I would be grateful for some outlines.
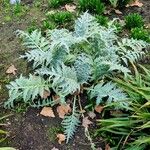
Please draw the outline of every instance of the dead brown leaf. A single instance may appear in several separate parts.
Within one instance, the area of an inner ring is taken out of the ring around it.
[[[150,23],[149,23],[145,25],[145,27],[146,29],[150,29]]]
[[[42,115],[48,117],[55,117],[54,113],[51,107],[43,107],[43,108],[40,113]]]
[[[111,150],[110,146],[108,145],[110,144],[106,144],[105,149],[106,150]]]
[[[10,66],[9,67],[6,71],[7,74],[11,74],[16,75],[17,68],[16,70],[16,68],[13,64]]]
[[[41,98],[46,99],[49,95],[50,97],[50,91],[44,90],[43,95],[42,94]]]
[[[86,128],[88,128],[91,123],[92,125],[92,122],[87,118],[89,117],[84,117],[86,118],[83,118],[82,122],[82,126]]]
[[[60,96],[56,95],[54,95],[52,96],[53,100],[55,100],[56,101],[60,99]]]
[[[69,104],[65,105],[61,105],[57,107],[57,111],[60,118],[64,118],[65,115],[71,112],[71,108]]]
[[[66,138],[64,134],[57,134],[58,142],[60,144],[65,141]]]
[[[70,5],[66,4],[65,7],[66,10],[70,12],[74,12],[76,8],[76,6],[74,5]]]
[[[97,115],[93,112],[91,110],[88,114],[91,119],[94,119],[96,116]]]
[[[99,106],[95,106],[95,111],[99,113],[101,113],[103,111],[104,107],[105,106],[97,105]]]
[[[142,7],[143,5],[143,3],[138,0],[136,0],[126,5],[126,7],[134,7],[132,6]]]
[[[115,13],[120,15],[123,14],[120,10],[116,9],[114,9]]]
[[[110,15],[112,10],[111,9],[109,10],[105,10],[104,13],[106,16],[107,14]]]

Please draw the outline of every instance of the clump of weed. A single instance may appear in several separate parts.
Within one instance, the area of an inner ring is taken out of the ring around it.
[[[31,33],[38,28],[37,25],[36,19],[35,21],[34,19],[28,27],[27,30],[30,34]]]
[[[35,0],[34,3],[35,8],[36,7],[40,7],[42,3],[41,0]]]
[[[55,141],[57,137],[57,134],[64,132],[64,129],[62,127],[58,126],[51,126],[53,127],[49,127],[48,132],[47,130],[48,137],[50,141]]]
[[[102,15],[96,15],[96,20],[99,24],[103,26],[107,26],[107,25],[109,21],[108,17],[106,17]]]
[[[78,5],[79,5],[79,9],[82,11],[87,11],[87,10],[92,13],[98,14],[102,14],[104,12],[105,8],[104,3],[101,2],[101,0],[79,0]]]
[[[57,8],[67,3],[69,3],[73,1],[71,0],[48,0],[49,7],[53,8]]]
[[[150,42],[150,34],[146,29],[140,28],[133,28],[131,31],[131,37],[135,39],[142,40],[148,42]]]
[[[52,30],[52,29],[56,28],[56,24],[55,23],[50,21],[46,19],[46,20],[43,21],[42,26],[42,30],[47,30],[48,29]]]
[[[125,25],[127,29],[131,29],[136,27],[140,27],[139,28],[143,26],[144,25],[144,21],[142,17],[142,16],[137,13],[131,13],[133,14],[129,14],[129,15],[125,17],[125,24],[127,25]]]
[[[28,6],[18,3],[14,4],[16,5],[11,5],[10,2],[5,0],[4,2],[3,0],[1,6],[2,4],[2,13],[4,13],[4,21],[10,21],[15,18],[17,18],[17,19],[25,15],[28,9]]]
[[[47,18],[53,22],[57,23],[55,24],[61,25],[67,22],[69,22],[73,20],[73,14],[67,11],[59,11],[61,12],[56,12],[51,14],[47,14]]]

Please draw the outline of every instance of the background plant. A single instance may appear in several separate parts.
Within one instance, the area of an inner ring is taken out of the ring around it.
[[[7,137],[8,132],[2,129],[0,129],[0,143],[2,143]],[[4,125],[3,120],[9,116],[11,115],[7,115],[5,116],[1,116],[0,119],[0,127],[3,127],[5,124]]]
[[[131,31],[131,37],[133,37],[135,39],[142,40],[148,42],[150,42],[150,32],[148,30],[141,28],[133,28]]]
[[[79,9],[82,11],[84,11],[84,12],[88,10],[89,12],[98,14],[102,14],[104,12],[105,8],[104,3],[101,2],[101,0],[79,0],[78,5],[79,5]]]
[[[127,5],[131,0],[109,0],[109,1],[114,8],[119,7],[123,7]]]
[[[126,75],[131,72],[128,67],[130,62],[133,63],[141,59],[145,52],[141,50],[147,46],[147,42],[124,38],[122,40],[116,35],[117,29],[112,20],[108,23],[108,27],[101,26],[96,22],[96,18],[86,12],[75,21],[74,31],[70,31],[66,29],[60,29],[48,30],[46,36],[42,36],[41,31],[34,30],[31,34],[21,31],[17,31],[17,35],[24,39],[24,44],[29,50],[20,58],[25,58],[28,62],[32,62],[35,72],[27,77],[21,76],[14,81],[11,82],[7,87],[9,91],[9,98],[7,102],[5,102],[5,107],[10,108],[14,107],[15,103],[22,102],[35,107],[40,107],[54,104],[55,103],[51,98],[52,95],[43,100],[44,91],[54,93],[59,96],[59,102],[65,104],[66,102],[66,98],[69,97],[72,102],[73,109],[71,114],[65,117],[62,124],[65,129],[65,132],[67,143],[74,134],[79,123],[80,114],[77,108],[77,102],[79,102],[82,92],[90,95],[90,99],[93,99],[96,105],[103,104],[111,104],[116,109],[128,108],[128,96],[112,82],[111,82],[105,78],[106,75],[111,76],[116,76],[120,74]]]
[[[126,28],[131,29],[136,27],[140,27],[138,28],[143,27],[144,23],[144,21],[142,17],[142,16],[137,13],[131,13],[133,14],[129,14],[129,15],[125,17],[125,20]]]
[[[72,19],[74,18],[72,13],[67,11],[60,11],[58,12],[51,13],[46,15],[47,17],[46,22],[44,23],[48,23],[45,25],[50,25],[50,27],[52,23],[54,23],[58,25],[65,25],[65,23],[69,23],[74,20]]]
[[[49,6],[53,8],[57,8],[61,6],[67,4],[65,3],[69,3],[73,1],[74,0],[48,0]]]
[[[142,150],[147,149],[150,144],[150,138],[148,134],[150,130],[150,110],[149,106],[150,106],[149,96],[150,90],[149,86],[150,86],[149,82],[150,78],[150,71],[145,68],[146,67],[140,66],[140,70],[145,73],[140,73],[138,72],[136,67],[134,66],[135,70],[135,74],[134,75],[130,75],[125,79],[114,79],[114,80],[122,89],[128,93],[130,101],[128,101],[130,107],[129,110],[122,113],[117,114],[119,115],[110,116],[110,119],[101,119],[99,122],[100,128],[98,131],[101,135],[106,136],[107,139],[107,134],[111,135],[111,139],[115,142],[114,145],[115,147],[116,145],[116,149],[125,149],[129,150],[131,149]],[[120,138],[117,137],[119,136]],[[118,145],[116,144],[119,143]]]
[[[106,17],[102,15],[97,15],[95,16],[98,23],[102,26],[107,26],[107,25],[109,21],[108,17]]]

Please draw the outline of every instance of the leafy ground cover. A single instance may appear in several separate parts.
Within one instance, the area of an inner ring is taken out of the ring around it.
[[[82,101],[81,102],[87,112],[84,121],[80,120],[81,122],[81,127],[77,128],[77,132],[72,140],[67,145],[63,141],[64,137],[60,134],[63,134],[64,129],[60,126],[62,114],[61,109],[53,107],[54,112],[48,109],[48,115],[51,111],[50,117],[45,117],[42,115],[47,115],[47,110],[46,113],[41,112],[41,108],[37,109],[31,108],[24,104],[19,104],[11,111],[3,109],[3,103],[8,97],[7,90],[4,86],[15,78],[19,77],[20,74],[27,76],[30,71],[32,73],[31,64],[27,64],[24,60],[18,59],[20,55],[24,54],[26,50],[21,41],[15,35],[15,31],[19,29],[30,33],[36,29],[42,29],[42,35],[44,36],[48,29],[60,28],[65,28],[73,30],[74,19],[79,16],[80,8],[76,0],[73,4],[72,1],[66,1],[65,5],[61,1],[57,3],[55,9],[51,7],[51,4],[46,1],[34,1],[26,0],[28,1],[23,1],[24,5],[12,7],[6,1],[2,1],[1,6],[2,13],[0,16],[1,21],[0,25],[1,35],[0,39],[2,43],[0,47],[1,53],[0,57],[1,61],[0,67],[1,73],[0,81],[1,89],[1,111],[2,115],[5,114],[13,113],[14,115],[5,120],[7,126],[4,126],[3,129],[9,131],[8,137],[6,141],[0,144],[3,146],[10,146],[21,149],[43,149],[43,150],[56,148],[61,149],[91,149],[91,144],[94,143],[97,148],[110,149],[109,147],[116,146],[116,140],[111,137],[107,138],[110,133],[106,134],[103,130],[103,135],[95,136],[95,132],[92,130],[96,128],[101,129],[104,129],[96,125],[95,119],[103,118],[103,115],[105,111],[104,106],[99,107],[93,112],[90,111],[96,106],[86,104],[85,101],[87,101],[87,96],[83,95],[81,96]],[[115,11],[118,13],[118,11],[111,9],[106,4],[106,12],[98,15],[105,16],[112,18],[115,16],[120,17],[122,20],[129,13],[135,12],[135,13],[139,12],[143,16],[145,24],[144,27],[144,31],[149,32],[147,28],[149,27],[149,5],[148,1],[141,1],[143,5],[142,7],[130,7],[119,10],[123,13],[121,14],[115,14]],[[120,25],[117,21],[116,26],[122,30],[120,34],[124,36],[124,32],[127,30],[128,36],[132,36],[136,39],[140,39],[138,34],[139,30],[133,28],[128,30]],[[85,134],[85,126],[90,128],[89,129],[90,136],[93,141],[89,141]],[[60,10],[64,12],[68,10],[71,15],[65,14],[61,14]],[[148,64],[149,60],[147,55],[143,62]],[[119,143],[130,140],[128,137],[125,141],[123,137]],[[107,26],[107,20],[105,19],[103,25]],[[130,131],[137,125],[132,125]],[[48,96],[49,93],[45,93],[44,96]],[[117,146],[122,148],[123,146],[121,144]],[[65,111],[69,112],[68,106]],[[144,32],[142,38],[147,40],[147,38],[143,38],[144,36]],[[145,99],[144,102],[139,105],[144,105]],[[135,137],[133,134],[130,138]],[[66,2],[69,5],[65,6]],[[134,30],[134,36],[132,35]],[[69,104],[73,104],[68,101]],[[134,105],[133,108],[136,109]],[[107,108],[106,113],[107,115]]]

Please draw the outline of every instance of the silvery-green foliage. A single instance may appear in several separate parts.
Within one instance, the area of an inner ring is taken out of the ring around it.
[[[50,46],[52,50],[56,47],[63,47],[68,54],[70,51],[71,44],[72,46],[75,42],[75,40],[71,32],[70,33],[67,29],[63,29],[57,30],[59,29],[55,29],[51,31],[48,31],[47,36],[50,41],[51,41],[51,45]]]
[[[118,104],[117,103],[117,108],[123,108],[128,105],[125,101],[127,100],[127,96],[124,92],[123,94],[123,91],[115,86],[117,85],[111,82],[106,83],[106,84],[102,82],[102,83],[97,84],[94,88],[91,89],[91,98],[96,97],[96,104],[99,105],[103,100],[103,98],[106,98],[107,100],[107,104],[111,104],[113,102],[117,102]]]
[[[32,50],[48,51],[50,47],[49,42],[46,38],[41,35],[41,31],[36,30],[31,33],[32,34],[29,34],[23,31],[19,30],[16,31],[18,32],[16,32],[18,36],[23,37],[24,41],[24,45],[28,48]]]
[[[19,57],[22,58],[27,58],[28,62],[33,62],[33,68],[36,68],[40,66],[44,67],[49,65],[52,61],[52,53],[49,51],[34,50],[32,50],[27,52],[22,56]]]
[[[48,106],[55,104],[54,103],[52,100],[47,98],[48,99],[41,99],[43,100],[40,99],[35,102],[34,101],[30,102],[29,101],[30,106],[34,108],[38,108]]]
[[[18,35],[24,39],[24,45],[30,50],[20,57],[25,58],[30,62],[33,62],[33,68],[36,68],[36,76],[30,75],[28,79],[20,75],[20,78],[12,82],[7,86],[9,90],[9,100],[4,104],[7,106],[13,107],[15,101],[19,100],[20,101],[22,100],[26,103],[30,104],[31,106],[38,107],[50,104],[52,104],[51,100],[39,101],[38,96],[42,97],[44,90],[48,91],[53,90],[56,94],[60,96],[60,101],[65,103],[65,99],[69,94],[73,95],[78,91],[80,94],[80,87],[86,84],[93,87],[92,82],[94,85],[94,89],[90,88],[92,92],[91,93],[91,98],[97,97],[96,102],[97,104],[101,104],[103,98],[107,98],[106,103],[118,102],[117,108],[124,108],[126,105],[126,95],[111,82],[107,83],[98,83],[100,82],[104,79],[106,75],[111,75],[119,73],[126,75],[131,72],[128,68],[128,62],[135,62],[142,57],[145,52],[141,50],[146,47],[148,44],[142,41],[138,41],[133,39],[122,39],[116,35],[117,30],[112,20],[109,24],[108,22],[108,28],[100,26],[96,21],[95,17],[86,12],[78,18],[75,23],[74,31],[70,31],[66,29],[56,29],[48,31],[46,37],[42,36],[41,31],[35,30],[30,34],[23,31],[17,31]],[[67,142],[72,137],[76,127],[78,123],[78,114],[74,105],[73,111],[71,116],[65,117],[63,124],[65,128],[65,133],[67,137]],[[99,84],[95,85],[97,83]]]
[[[24,99],[22,100],[26,103],[32,102],[37,96],[41,96],[42,98],[44,91],[45,90],[49,91],[50,86],[47,81],[42,78],[43,77],[38,76],[34,76],[30,74],[29,77],[30,78],[26,78],[21,75],[19,78],[14,81],[10,82],[10,83],[7,87],[9,91],[9,98],[7,102],[5,104],[6,107],[12,107],[14,106],[14,102],[19,99]]]
[[[143,49],[147,46],[149,45],[144,41],[141,40],[131,39],[124,38],[120,41],[118,41],[118,52],[120,56],[120,59],[124,61],[123,62],[127,65],[128,65],[128,61],[135,63],[133,62],[137,61],[140,57],[141,59],[145,53],[145,52],[141,50]]]
[[[95,21],[95,18],[86,12],[87,13],[85,13],[79,18],[75,21],[75,29],[74,36],[80,38],[84,40],[87,40],[87,38],[91,37],[96,34],[98,33],[96,32],[98,32],[100,28],[99,24]]]
[[[75,105],[76,99],[75,97],[74,100],[72,114],[69,116],[65,116],[64,121],[63,119],[62,124],[65,130],[64,132],[66,136],[66,143],[68,143],[69,139],[71,139],[76,131],[76,129],[80,122],[79,119],[79,112],[78,114],[77,109]]]
[[[43,37],[40,31],[36,30],[29,34],[22,31],[17,31],[18,35],[24,39],[24,45],[31,50],[27,52],[22,57],[27,59],[29,61],[33,62],[33,67],[38,69],[36,72],[39,77],[43,78],[43,75],[47,75],[47,80],[52,83],[52,89],[56,92],[60,94],[63,99],[69,94],[73,93],[77,90],[80,90],[80,85],[90,82],[97,81],[101,79],[106,75],[113,74],[114,71],[122,72],[125,75],[131,71],[127,67],[129,61],[134,62],[138,60],[145,53],[141,50],[146,47],[147,44],[145,42],[132,39],[120,39],[116,34],[116,28],[113,24],[113,21],[109,23],[108,28],[100,26],[97,22],[95,18],[86,12],[79,18],[75,21],[75,28],[72,32],[66,29],[55,29],[47,32],[47,36]],[[11,92],[9,97],[12,97]],[[124,64],[121,63],[124,62]]]
[[[61,93],[61,95],[67,96],[65,95],[71,94],[78,90],[80,90],[80,82],[78,82],[77,75],[74,67],[70,67],[66,66],[63,64],[60,65],[58,65],[49,69],[47,67],[47,69],[45,68],[37,70],[37,73],[40,74],[49,76],[48,80],[51,82],[52,82],[52,86],[53,90],[57,93]]]
[[[81,84],[87,83],[90,78],[91,72],[91,68],[90,59],[85,55],[79,55],[76,60],[74,64],[75,72],[76,70],[77,78],[78,82]]]

